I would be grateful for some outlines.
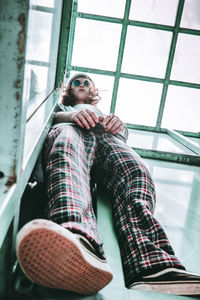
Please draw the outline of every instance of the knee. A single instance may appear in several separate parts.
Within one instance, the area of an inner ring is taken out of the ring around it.
[[[66,124],[62,126],[59,126],[58,128],[58,132],[54,141],[52,149],[54,151],[64,151],[69,150],[71,149],[76,150],[78,146],[77,143],[78,139],[80,145],[79,135],[78,137],[78,132],[75,131],[73,127]]]
[[[153,180],[149,171],[147,167],[143,162],[144,161],[136,159],[130,158],[128,159],[126,159],[119,162],[121,170],[123,170],[123,173],[132,180],[137,178],[140,179],[148,180],[149,182],[153,182]]]

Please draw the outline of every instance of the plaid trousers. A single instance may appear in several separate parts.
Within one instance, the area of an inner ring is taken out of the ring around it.
[[[157,220],[153,216],[155,201],[155,189],[150,173],[141,158],[121,139],[109,133],[105,133],[104,130],[97,126],[93,129],[88,130],[65,123],[54,126],[50,131],[45,142],[46,176],[47,182],[48,204],[48,218],[70,230],[82,234],[89,239],[99,253],[104,256],[101,238],[97,226],[96,218],[93,210],[90,187],[91,176],[94,176],[96,181],[101,183],[109,193],[112,204],[115,227],[121,253],[125,280],[125,285],[128,287],[141,276],[150,274],[168,267],[173,267],[184,269],[184,267],[176,257],[168,239],[163,229]]]

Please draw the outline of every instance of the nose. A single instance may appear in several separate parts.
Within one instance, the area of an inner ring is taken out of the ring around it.
[[[81,87],[84,87],[84,83],[82,81],[80,84]]]

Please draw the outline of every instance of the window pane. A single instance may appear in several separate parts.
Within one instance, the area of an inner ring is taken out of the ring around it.
[[[53,14],[51,13],[41,12],[34,10],[30,10],[29,13],[29,17],[28,22],[29,20],[28,33],[28,39],[26,55],[26,59],[31,60],[35,60],[46,61],[46,63],[49,59],[50,48],[51,38],[51,30],[52,26]]]
[[[46,94],[45,92],[47,88],[48,68],[46,67],[38,66],[27,64],[25,65],[24,82],[24,96],[29,100],[27,110],[27,116],[29,117],[30,114],[34,111],[41,101],[45,98]]]
[[[155,0],[133,0],[131,6],[130,15],[129,19],[146,22],[162,24],[167,25],[174,25],[175,21],[176,14],[178,2],[178,0],[169,0],[165,1]]]
[[[185,154],[189,154],[194,155],[194,153],[186,147],[182,145],[176,141],[174,140],[170,137],[166,135],[163,135],[158,138],[157,144],[155,148],[155,150],[162,151],[172,152]]]
[[[105,69],[114,71],[116,67],[120,38],[121,30],[121,24],[114,24],[106,22],[77,19],[76,24],[74,45],[73,49],[72,64],[73,65],[85,67],[89,67],[101,69]]]
[[[197,132],[200,131],[200,120],[199,116],[200,108],[200,90],[198,89],[187,88],[185,87],[169,86],[165,107],[163,116],[162,127],[166,128],[170,128],[174,129]]]
[[[187,168],[183,169],[183,165],[177,164],[174,167],[174,163],[168,164],[170,163],[163,162],[163,165],[157,167],[153,167],[153,176],[157,192],[157,196],[158,201],[157,206],[155,212],[156,217],[161,219],[164,224],[170,224],[167,229],[169,235],[170,232],[170,240],[174,241],[177,247],[177,232],[174,234],[175,227],[177,231],[182,230],[183,229],[191,212],[190,206],[193,182],[195,174],[197,177],[198,170],[194,168],[195,169],[188,170]],[[171,216],[169,219],[169,214],[166,214],[166,211],[171,212]],[[193,249],[190,249],[190,254]],[[177,216],[177,211],[178,213],[178,219]],[[181,167],[179,170],[179,165]],[[194,213],[193,216],[194,219]]]
[[[35,151],[35,147],[41,134],[45,126],[45,132],[49,128],[45,123],[47,122],[47,118],[49,117],[54,105],[54,96],[59,98],[59,93],[56,94],[58,95],[55,94],[48,97],[48,98],[32,117],[26,124],[25,141],[24,153],[23,158],[23,167],[24,169],[26,165],[29,158],[30,160],[30,154]]]
[[[125,5],[125,0],[117,0],[117,6],[116,4],[116,0],[108,0],[110,1],[104,0],[100,0],[102,1],[96,0],[79,0],[78,3],[78,11],[86,13],[101,15],[113,17],[123,18]]]
[[[176,50],[174,60],[171,76],[171,79],[182,81],[197,83],[200,83],[200,61],[199,57],[200,41],[200,36],[198,36],[187,34],[179,34]]]
[[[36,10],[30,8],[29,12],[28,25],[28,32],[26,44],[26,59],[24,77],[24,96],[28,103],[27,116],[29,117],[38,106],[50,92],[54,89],[57,59],[58,47],[60,28],[60,24],[62,8],[62,3],[60,0],[53,11],[50,13],[43,12]]]
[[[136,124],[145,125],[155,126],[156,124],[157,117],[160,101],[162,89],[162,85],[160,84],[153,83],[135,80],[122,78],[120,81],[118,93],[116,109],[116,113],[124,122]]]
[[[177,256],[183,261],[185,266],[191,268],[193,265],[193,271],[198,271],[200,267],[199,262],[197,264],[197,257],[199,257],[199,211],[198,200],[200,182],[199,179],[199,167],[194,167],[192,166],[169,162],[156,160],[145,160],[151,171],[155,183],[157,194],[157,204],[155,210],[155,216],[161,223],[164,227]]]
[[[196,143],[194,144],[200,148],[200,138],[187,137],[189,138],[187,139],[189,139],[194,143]]]
[[[39,0],[30,0],[30,5],[35,5],[49,7],[53,8],[55,4],[54,5],[55,0],[41,0],[43,1]]]
[[[129,129],[129,133],[128,140],[127,142],[129,146],[137,148],[153,150],[170,152],[186,154],[195,154],[187,148],[176,141],[166,134],[162,134],[153,132],[148,132],[146,131]]]
[[[185,0],[183,13],[181,21],[181,27],[183,27],[200,30],[200,1],[198,0]]]
[[[114,77],[110,76],[99,75],[95,74],[85,73],[86,74],[92,79],[95,84],[96,88],[99,90],[99,94],[101,98],[101,99],[99,102],[97,107],[105,114],[109,114],[110,113],[110,109],[111,103],[112,93],[114,81]],[[70,77],[81,72],[73,72],[75,71],[71,72]]]
[[[25,137],[25,141],[23,159],[23,165],[25,166],[31,152],[34,148],[34,146],[41,132],[44,125],[45,119],[45,105],[42,105],[40,109],[34,115],[26,125]]]
[[[129,133],[127,143],[130,147],[132,147],[144,149],[153,149],[153,145],[154,133],[148,131],[144,131],[132,129],[128,129]]]
[[[125,49],[123,61],[122,66],[122,72],[143,75],[156,77],[160,77],[164,78],[167,64],[168,56],[172,34],[171,32],[166,32],[159,30],[149,29],[130,26],[128,28]]]

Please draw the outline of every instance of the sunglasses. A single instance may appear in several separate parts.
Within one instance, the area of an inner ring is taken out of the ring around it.
[[[83,84],[85,87],[89,87],[90,86],[90,82],[87,80],[82,81],[78,79],[77,79],[73,81],[73,85],[76,87],[79,87],[83,82]]]

